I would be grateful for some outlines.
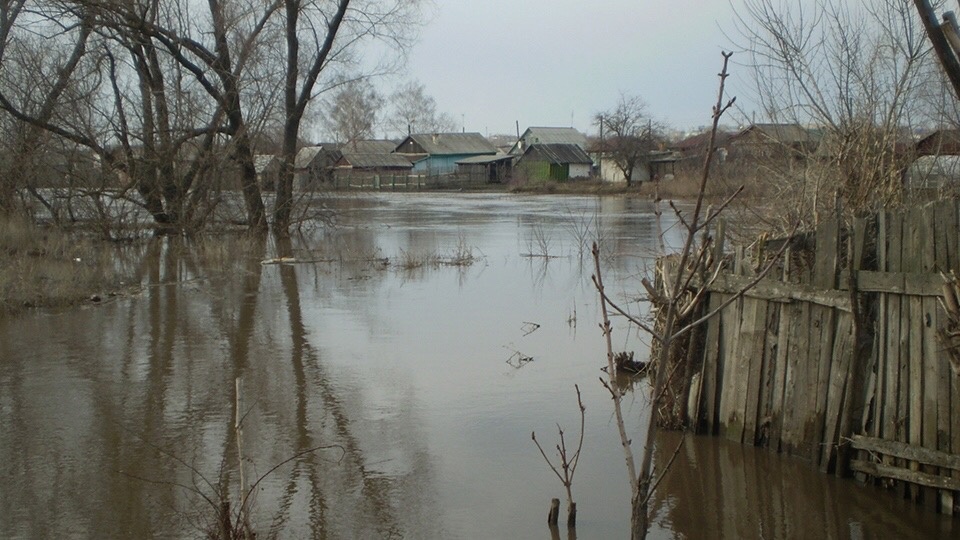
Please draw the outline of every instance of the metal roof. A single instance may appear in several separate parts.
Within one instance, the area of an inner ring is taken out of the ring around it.
[[[411,134],[397,146],[397,152],[411,141],[423,152],[410,152],[413,153],[424,153],[432,155],[496,154],[497,150],[488,140],[479,133],[441,133],[437,134]]]
[[[275,167],[279,166],[276,156],[261,154],[254,156],[254,164],[257,174],[262,173],[272,166]]]
[[[294,167],[298,169],[303,169],[309,166],[309,165],[324,148],[323,146],[308,146],[300,149],[295,156]]]
[[[535,144],[528,147],[524,153],[522,159],[529,159],[535,161],[544,161],[556,164],[593,164],[592,160],[587,154],[584,149],[575,144]]]
[[[586,136],[574,128],[570,127],[529,127],[520,138],[525,141],[527,145],[540,144],[575,144],[585,149],[587,143]]]
[[[354,168],[359,169],[384,169],[388,168],[397,169],[401,168],[405,169],[409,169],[414,166],[408,159],[401,155],[389,153],[358,153],[347,151],[343,151],[340,163],[348,164]]]
[[[456,161],[457,164],[484,164],[514,159],[516,156],[505,154],[498,154],[496,155],[486,155],[474,156]]]
[[[359,140],[340,145],[340,151],[344,153],[363,154],[390,154],[397,146],[397,142],[389,140]]]
[[[732,137],[731,141],[743,138],[752,133],[758,133],[761,140],[766,140],[782,144],[795,144],[812,143],[820,140],[820,134],[817,130],[807,129],[797,124],[753,124]]]

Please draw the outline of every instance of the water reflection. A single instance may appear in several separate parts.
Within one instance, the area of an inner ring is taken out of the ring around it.
[[[721,439],[688,436],[654,498],[658,524],[664,537],[701,538],[804,538],[839,539],[889,538],[908,539],[948,538],[957,532],[949,518],[933,515],[908,501],[898,500],[871,487],[821,474],[804,463],[793,459],[786,459],[763,450],[731,443]],[[657,451],[661,464],[668,460],[684,436],[676,433],[666,433],[658,440]]]

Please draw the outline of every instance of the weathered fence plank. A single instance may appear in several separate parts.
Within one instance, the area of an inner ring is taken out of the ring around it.
[[[761,375],[766,362],[765,355],[767,308],[768,303],[764,301],[747,299],[744,304],[753,303],[752,310],[745,308],[742,346],[745,350],[748,361],[746,376],[746,391],[743,398],[744,422],[744,430],[743,441],[751,444],[756,444],[757,438],[758,412],[760,404],[761,386]]]
[[[900,491],[949,514],[957,501],[960,469],[918,458],[917,449],[960,460],[960,378],[952,372],[936,333],[945,326],[940,272],[960,272],[960,202],[951,201],[905,212],[883,212],[875,218],[855,219],[850,229],[843,229],[838,220],[829,220],[811,237],[793,241],[792,250],[815,244],[815,254],[790,252],[779,275],[761,280],[707,324],[705,339],[702,382],[705,386],[697,425],[724,437],[806,457],[824,471],[889,478]],[[765,254],[747,259],[739,248],[732,272],[725,273],[708,286],[707,305],[713,308],[751,284],[755,265]],[[896,447],[870,447],[846,442],[860,433]]]
[[[921,486],[952,490],[960,490],[960,482],[949,477],[933,475],[919,472],[908,469],[871,462],[859,460],[853,460],[851,463],[851,468],[856,471],[862,472],[872,476],[890,478]]]
[[[731,440],[742,441],[742,417],[735,417],[737,401],[737,375],[739,371],[739,366],[747,360],[738,357],[739,349],[738,345],[741,326],[743,299],[731,303],[721,313],[723,335],[721,343],[723,359],[723,376],[721,381],[720,406],[719,416],[720,420],[720,435]],[[729,423],[733,416],[734,424]]]

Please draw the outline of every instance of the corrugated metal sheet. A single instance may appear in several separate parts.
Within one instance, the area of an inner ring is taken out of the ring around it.
[[[323,148],[319,146],[309,146],[300,149],[297,153],[294,160],[294,167],[298,169],[306,168]]]
[[[455,163],[460,164],[483,164],[514,159],[516,156],[505,154],[499,154],[495,155],[487,155],[475,156],[459,160]]]
[[[442,133],[438,134],[417,134],[409,135],[397,148],[398,152],[417,154],[442,155],[465,155],[496,154],[497,150],[488,140],[479,133]]]
[[[587,154],[584,149],[575,144],[536,144],[530,146],[524,153],[522,159],[533,161],[542,161],[554,164],[593,164],[592,160]]]
[[[821,136],[818,130],[807,129],[797,124],[753,124],[732,137],[730,141],[735,141],[739,139],[746,139],[752,136],[761,141],[769,141],[787,145],[798,144],[808,144],[817,142]]]
[[[254,164],[256,172],[260,174],[270,169],[279,168],[279,162],[275,156],[271,155],[254,155]]]
[[[396,141],[386,140],[361,140],[343,144],[339,149],[345,154],[349,153],[354,154],[388,154],[394,151],[397,146]]]
[[[389,153],[356,153],[343,150],[341,163],[348,164],[356,169],[409,169],[413,168],[413,164],[406,158],[402,155]]]
[[[587,143],[586,136],[574,128],[566,127],[529,127],[520,138],[528,145],[541,144],[576,144],[585,150]]]

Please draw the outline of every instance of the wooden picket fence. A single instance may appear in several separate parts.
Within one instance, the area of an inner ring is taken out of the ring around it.
[[[946,514],[953,514],[960,499],[960,379],[950,364],[950,346],[943,337],[957,331],[944,305],[945,277],[960,270],[960,206],[954,200],[900,212],[885,212],[842,226],[839,220],[830,220],[809,236],[792,238],[777,268],[707,323],[702,351],[699,398],[690,414],[698,430],[808,459],[823,471],[843,476],[851,474],[892,488]],[[707,308],[718,307],[750,283],[777,243],[738,250],[725,271],[708,287]]]

